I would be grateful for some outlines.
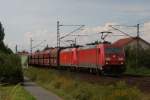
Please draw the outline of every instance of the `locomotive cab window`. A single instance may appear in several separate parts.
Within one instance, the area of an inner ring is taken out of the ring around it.
[[[106,53],[121,53],[122,51],[122,49],[120,48],[106,48],[105,51],[106,49]]]

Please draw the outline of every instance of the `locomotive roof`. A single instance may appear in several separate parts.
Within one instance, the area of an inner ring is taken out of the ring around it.
[[[97,45],[87,45],[83,47],[79,47],[79,49],[87,49],[92,48],[96,48]]]
[[[100,43],[102,44],[94,45],[87,45],[82,47],[78,47],[79,50],[89,49],[92,48],[96,48],[100,46],[107,47],[115,47],[113,45],[104,43],[105,44]],[[70,51],[76,48],[74,47],[70,48],[65,48],[61,51]]]

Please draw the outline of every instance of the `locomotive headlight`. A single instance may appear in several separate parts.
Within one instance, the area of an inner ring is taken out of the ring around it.
[[[121,62],[121,64],[124,64],[124,62]]]
[[[110,61],[111,60],[108,56],[106,59],[106,61]]]
[[[122,58],[119,58],[117,59],[121,61],[125,59],[121,57]]]
[[[108,64],[110,63],[106,61],[106,64]]]

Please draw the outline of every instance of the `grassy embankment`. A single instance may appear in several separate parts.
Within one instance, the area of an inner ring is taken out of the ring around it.
[[[83,81],[79,79],[70,73],[66,71],[66,73],[63,73],[58,70],[48,69],[42,69],[34,68],[30,67],[32,68],[27,69],[24,71],[25,75],[31,79],[31,80],[36,82],[37,83],[41,86],[51,91],[52,91],[63,98],[65,100],[143,100],[148,100],[148,97],[150,100],[150,97],[141,93],[136,87],[130,87],[123,82],[124,81],[117,82],[114,84],[107,84],[91,83]]]
[[[10,86],[6,85],[8,86],[0,86],[0,100],[34,100],[36,99],[32,96],[26,91],[25,91],[23,87],[19,85],[8,85]]]

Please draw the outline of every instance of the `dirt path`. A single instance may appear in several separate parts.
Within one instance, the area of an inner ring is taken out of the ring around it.
[[[38,100],[63,100],[51,92],[48,91],[38,86],[33,82],[31,82],[26,76],[24,79],[23,87],[32,95]]]

